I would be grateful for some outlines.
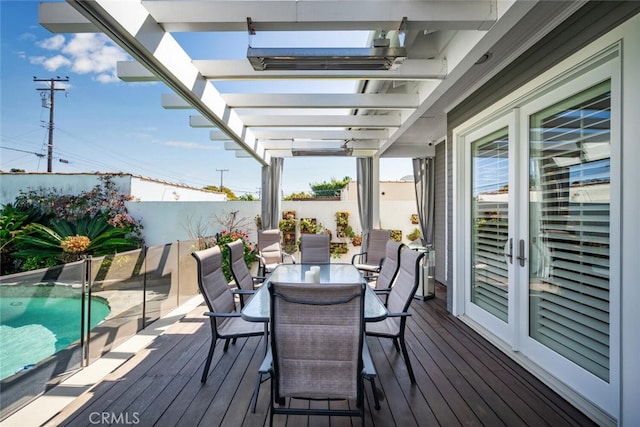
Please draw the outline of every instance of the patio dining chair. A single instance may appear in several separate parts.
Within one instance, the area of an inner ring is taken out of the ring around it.
[[[363,336],[364,318],[364,283],[326,285],[270,282],[268,286],[270,294],[271,372],[272,395],[270,405],[270,426],[275,414],[302,415],[312,415],[360,417],[364,426],[364,378],[373,378],[375,371]],[[355,401],[355,407],[350,405],[350,409],[337,409],[312,407],[296,408],[284,406],[287,398],[325,401],[336,400]]]
[[[326,264],[330,263],[330,238],[328,234],[322,233],[320,234],[302,234],[301,237],[300,249],[301,253],[301,263],[306,264]]]
[[[408,310],[419,285],[419,271],[424,253],[413,250],[405,249],[400,252],[400,265],[397,277],[387,296],[387,308],[389,312],[387,318],[379,322],[368,322],[366,325],[366,335],[392,339],[397,352],[401,351],[412,383],[416,382],[405,341],[406,318],[411,315]]]
[[[258,246],[259,274],[265,276],[272,272],[277,265],[283,263],[288,259],[295,264],[295,259],[292,255],[285,252],[282,247],[281,242],[282,232],[278,229],[270,229],[266,230],[258,230]]]
[[[374,279],[379,273],[381,269],[383,260],[385,256],[386,244],[391,239],[391,234],[390,230],[380,229],[371,229],[368,235],[367,246],[363,251],[353,256],[351,263],[363,273],[368,280]]]
[[[243,291],[255,291],[256,285],[261,284],[266,278],[262,276],[252,276],[244,258],[244,243],[240,240],[236,240],[225,245],[229,251],[229,265],[232,276],[237,287]],[[245,297],[251,296],[244,292],[239,293],[241,308],[243,308],[245,303]]]
[[[399,262],[400,262],[401,251],[405,250],[406,246],[402,243],[391,240],[388,240],[385,248],[385,255],[381,269],[374,283],[374,291],[385,301],[397,276],[400,266]]]
[[[234,294],[228,284],[222,270],[222,255],[219,247],[215,246],[201,251],[192,252],[192,256],[196,259],[198,286],[209,310],[203,314],[209,317],[212,336],[209,350],[201,380],[202,384],[206,382],[212,358],[218,339],[225,339],[224,352],[228,350],[230,340],[244,337],[265,336],[264,326],[260,323],[249,322],[244,320],[236,309]]]

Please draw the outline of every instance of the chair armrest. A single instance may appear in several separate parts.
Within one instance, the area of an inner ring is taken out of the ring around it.
[[[359,254],[354,254],[352,257],[351,264],[355,264],[355,261],[357,257],[361,257],[367,254],[366,250],[365,252],[357,253]]]
[[[257,291],[253,290],[235,289],[231,291],[233,294],[244,295],[251,295],[255,294],[255,292]]]
[[[262,374],[265,373],[269,373],[271,370],[273,361],[272,352],[271,348],[269,348],[259,368],[258,372]]]
[[[266,277],[264,276],[253,276],[252,279],[254,283],[261,283],[265,281],[266,279]]]
[[[408,317],[412,316],[412,314],[407,312],[399,312],[395,313],[390,313],[386,316],[389,317]]]
[[[363,339],[363,347],[362,351],[363,367],[362,374],[367,378],[375,377],[377,374],[368,346],[366,339]]]
[[[295,257],[291,254],[284,252],[283,253],[283,263],[284,261],[284,257],[289,257],[291,260],[293,264],[297,264],[296,263]]]
[[[204,315],[211,317],[230,318],[237,317],[241,317],[241,313],[225,313],[209,312],[205,312]]]
[[[385,289],[374,289],[374,293],[378,294],[379,295],[389,295],[391,291],[390,287]]]
[[[266,261],[264,257],[259,254],[257,254],[257,258],[259,262],[259,264],[263,266],[266,265]]]

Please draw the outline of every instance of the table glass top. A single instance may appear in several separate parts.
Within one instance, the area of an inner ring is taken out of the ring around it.
[[[311,270],[312,265],[300,264],[281,264],[275,268],[272,273],[245,306],[242,312],[242,316],[245,320],[257,322],[269,322],[270,310],[269,292],[267,288],[268,281],[294,283],[305,283],[305,273]],[[333,283],[348,283],[365,282],[361,274],[352,264],[325,264],[320,266],[320,283],[326,283],[328,287]],[[388,313],[384,305],[371,287],[365,286],[365,321],[378,321],[384,319]]]

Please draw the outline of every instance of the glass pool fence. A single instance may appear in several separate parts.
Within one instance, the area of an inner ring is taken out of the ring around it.
[[[111,256],[91,258],[73,263],[0,277],[0,421],[83,367],[88,365],[127,339],[197,294],[196,265],[191,253],[197,248],[197,241],[180,241],[160,246],[148,247]]]

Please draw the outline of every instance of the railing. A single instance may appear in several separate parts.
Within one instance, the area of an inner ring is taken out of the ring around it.
[[[3,346],[11,339],[13,348],[20,347],[19,352],[36,356],[39,347],[52,345],[56,339],[65,346],[42,360],[28,362],[17,372],[3,379],[0,384],[0,421],[73,373],[94,361],[139,331],[196,295],[198,291],[195,260],[190,256],[196,246],[196,241],[180,241],[169,244],[145,248],[109,256],[96,258],[34,271],[0,277],[0,299],[9,309],[2,315],[8,317],[2,324]],[[110,307],[106,316],[98,310],[105,302]],[[31,311],[40,309],[55,308],[50,314]],[[41,320],[38,325],[34,324],[35,319]],[[72,330],[64,330],[67,325]]]

